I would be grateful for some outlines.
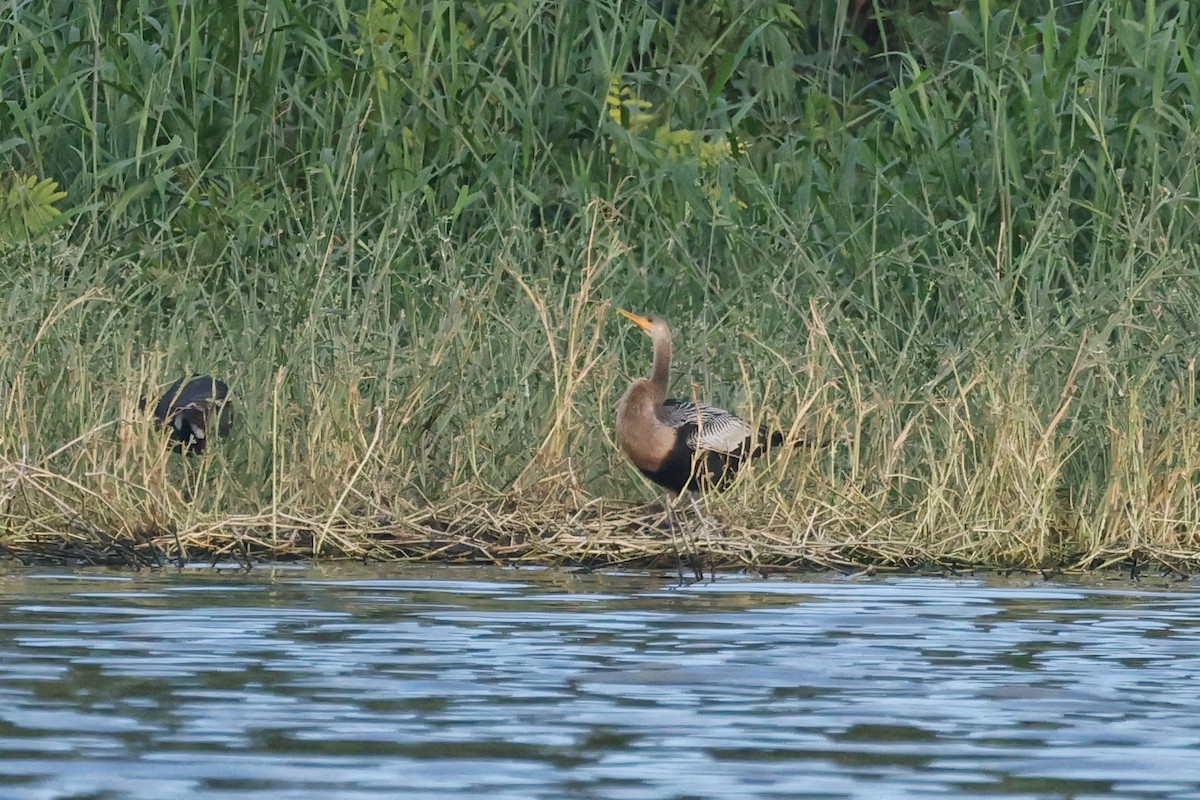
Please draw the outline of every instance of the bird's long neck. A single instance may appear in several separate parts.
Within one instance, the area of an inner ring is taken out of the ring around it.
[[[666,399],[668,390],[670,365],[672,354],[672,341],[668,332],[653,339],[653,363],[650,378],[650,382],[654,389],[656,404],[660,404]]]
[[[672,345],[669,332],[651,330],[654,351],[650,377],[636,380],[630,385],[619,403],[617,419],[617,436],[622,448],[636,466],[648,474],[658,472],[676,444],[677,431],[659,417],[658,411],[667,398]]]

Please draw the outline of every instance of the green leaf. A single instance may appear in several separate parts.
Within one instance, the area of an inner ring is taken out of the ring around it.
[[[720,63],[709,90],[708,103],[712,107],[733,73],[744,57],[749,48],[765,28],[772,24],[772,20],[767,20],[754,29],[741,43],[737,50],[725,54]]]
[[[7,186],[0,184],[0,243],[11,243],[29,238],[50,227],[62,213],[54,204],[66,197],[67,193],[59,189],[57,182],[49,178],[39,179],[35,176],[12,175]]]

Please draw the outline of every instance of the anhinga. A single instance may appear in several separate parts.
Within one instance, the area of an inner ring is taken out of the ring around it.
[[[226,383],[210,376],[194,376],[189,379],[181,378],[169,386],[155,407],[154,414],[156,427],[169,430],[173,446],[182,452],[198,454],[204,450],[210,435],[215,434],[223,437],[228,435],[233,419],[233,406]]]
[[[617,439],[631,462],[652,481],[675,493],[691,489],[718,488],[729,482],[744,459],[756,457],[767,449],[785,443],[782,434],[763,428],[756,429],[730,412],[707,404],[667,397],[672,345],[671,333],[666,320],[653,316],[642,316],[618,308],[620,313],[647,333],[653,342],[653,365],[650,377],[633,381],[619,402],[616,426]]]

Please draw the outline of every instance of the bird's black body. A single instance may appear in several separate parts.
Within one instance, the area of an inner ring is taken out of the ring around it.
[[[639,470],[653,482],[674,493],[724,488],[733,480],[743,460],[760,456],[768,449],[782,445],[785,439],[780,432],[761,427],[755,437],[745,438],[733,453],[698,448],[696,444],[701,435],[701,426],[695,421],[683,423],[673,428],[674,440],[666,455],[655,469],[638,465]],[[662,405],[668,409],[695,407],[690,402],[669,398]]]
[[[182,452],[197,454],[202,453],[211,435],[227,436],[233,420],[233,405],[229,397],[228,386],[222,381],[209,376],[194,376],[189,379],[181,379],[172,384],[158,401],[154,411],[155,425],[161,429],[167,429],[174,447]]]

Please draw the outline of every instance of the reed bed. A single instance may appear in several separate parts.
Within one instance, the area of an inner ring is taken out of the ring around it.
[[[0,210],[0,551],[18,559],[157,565],[200,559],[339,558],[768,569],[1086,569],[1134,565],[1189,572],[1200,562],[1200,428],[1193,339],[1200,322],[1194,12],[1184,3],[981,4],[969,13],[939,1],[904,8],[813,3],[369,3],[357,10],[262,0],[209,10],[141,0],[123,5],[52,2],[6,8],[0,32],[2,170],[56,181]],[[728,491],[680,506],[682,537],[671,536],[661,497],[621,459],[612,436],[615,405],[627,381],[649,367],[649,343],[611,311],[615,305],[667,316],[677,336],[674,393],[718,403],[762,424],[828,444],[777,452],[748,469]],[[176,377],[212,373],[229,382],[238,414],[232,435],[198,459],[173,454],[141,408]]]

